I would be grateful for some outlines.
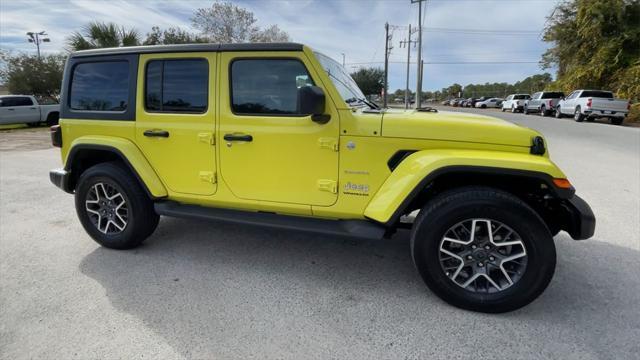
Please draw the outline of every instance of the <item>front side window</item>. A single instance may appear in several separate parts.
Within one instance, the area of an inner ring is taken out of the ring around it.
[[[76,110],[101,111],[117,111],[122,112],[127,109],[129,96],[129,65],[127,61],[109,61],[107,62],[101,62],[81,63],[74,67],[71,84],[71,88],[69,96],[69,105],[71,109]]]
[[[204,59],[177,59],[173,60],[154,60],[149,62],[146,68],[145,81],[145,106],[148,111],[159,112],[177,112],[202,113],[206,111],[208,104],[208,62]]]
[[[239,114],[302,115],[297,113],[297,99],[299,87],[314,85],[313,81],[304,65],[301,61],[293,59],[240,59],[232,62],[231,69],[231,104],[233,112]]]

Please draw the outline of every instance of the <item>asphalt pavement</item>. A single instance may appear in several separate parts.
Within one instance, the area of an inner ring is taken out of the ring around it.
[[[385,241],[362,241],[199,221],[163,218],[157,231],[142,247],[127,252],[100,248],[82,229],[76,217],[72,197],[51,185],[47,170],[60,166],[59,150],[48,148],[46,129],[0,132],[0,351],[0,359],[180,358],[395,359],[458,358],[543,359],[637,359],[640,352],[640,139],[640,129],[599,123],[583,123],[487,110],[466,110],[500,117],[541,131],[547,138],[552,158],[568,175],[578,193],[590,203],[599,221],[594,239],[576,242],[563,232],[556,237],[558,260],[557,271],[547,291],[537,300],[519,311],[497,315],[478,314],[454,308],[441,301],[424,286],[410,259],[407,231]]]

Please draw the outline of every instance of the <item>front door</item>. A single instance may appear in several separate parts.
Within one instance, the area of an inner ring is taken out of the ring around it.
[[[297,113],[297,92],[300,87],[314,84],[320,86],[317,75],[302,52],[283,52],[270,56],[262,52],[227,52],[220,55],[220,126],[218,134],[221,176],[234,195],[243,199],[324,206],[332,205],[337,200],[339,119],[331,100],[326,94],[325,112],[331,116],[329,122],[322,124],[312,121],[310,116]]]
[[[215,193],[217,179],[215,171],[215,94],[216,53],[173,53],[171,54],[144,54],[140,56],[138,76],[138,84],[136,118],[136,141],[151,164],[170,191],[178,193],[201,195],[210,195]]]

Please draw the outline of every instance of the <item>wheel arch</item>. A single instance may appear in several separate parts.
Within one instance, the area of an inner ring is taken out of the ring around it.
[[[397,226],[401,216],[420,208],[431,198],[443,191],[458,187],[473,185],[489,186],[507,191],[521,198],[527,193],[532,192],[546,193],[552,197],[560,199],[570,198],[574,193],[573,187],[566,189],[556,187],[553,182],[554,178],[567,178],[547,157],[527,154],[503,153],[490,151],[440,150],[430,150],[417,152],[405,158],[398,166],[368,204],[364,214],[368,218],[392,228]]]
[[[149,197],[153,199],[165,197],[168,195],[167,190],[156,173],[138,148],[131,141],[124,139],[85,139],[79,138],[71,145],[65,160],[65,164],[64,169],[70,173],[68,184],[69,191],[73,191],[81,174],[90,167],[100,163],[116,161],[122,163],[133,175],[141,185]]]

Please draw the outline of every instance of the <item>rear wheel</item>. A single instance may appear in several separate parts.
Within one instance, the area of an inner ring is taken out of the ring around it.
[[[554,273],[556,260],[555,248],[551,234],[539,215],[522,201],[511,194],[492,188],[471,187],[457,189],[441,194],[422,209],[413,227],[411,238],[412,255],[417,268],[426,284],[435,294],[452,305],[469,310],[491,313],[512,311],[528,304],[540,295],[548,285]]]
[[[75,201],[76,211],[80,221],[84,228],[91,237],[102,246],[115,249],[128,249],[138,246],[149,236],[153,233],[159,221],[159,216],[154,212],[153,204],[141,186],[128,170],[118,163],[111,162],[96,165],[85,171],[80,177],[75,193]]]
[[[581,113],[581,108],[578,106],[575,111],[574,114],[574,120],[577,122],[582,122],[585,120],[585,116]]]
[[[558,118],[558,119],[563,117],[563,115],[562,115],[560,106],[557,106],[555,110],[555,117]]]
[[[540,116],[544,117],[548,115],[547,112],[546,107],[543,105],[541,105],[539,115],[540,113]]]

